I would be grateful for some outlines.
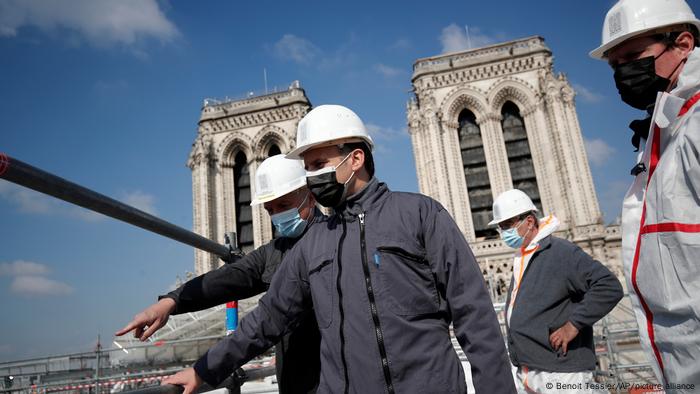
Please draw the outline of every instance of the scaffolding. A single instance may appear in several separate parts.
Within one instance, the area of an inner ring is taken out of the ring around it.
[[[606,383],[610,387],[624,388],[634,384],[657,385],[658,381],[655,377],[651,363],[641,346],[637,323],[631,306],[631,302],[627,294],[610,314],[605,316],[594,328],[596,343],[596,354],[598,358],[599,369],[597,373],[601,381]],[[618,392],[627,392],[622,389]]]

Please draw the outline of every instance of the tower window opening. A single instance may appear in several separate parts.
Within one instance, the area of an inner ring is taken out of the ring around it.
[[[249,164],[246,156],[243,152],[239,152],[235,157],[234,172],[234,181],[235,189],[234,193],[235,199],[236,226],[238,242],[239,246],[243,251],[248,252],[252,250],[254,246],[253,230],[252,211],[250,206],[251,200],[251,192],[250,181]]]
[[[503,105],[502,112],[502,127],[513,187],[521,190],[527,194],[531,199],[540,212],[542,212],[541,199],[537,183],[535,172],[524,121],[517,106],[512,102],[508,101]]]
[[[498,236],[497,230],[488,224],[491,219],[493,199],[485,156],[483,142],[480,128],[476,121],[475,114],[466,108],[459,114],[458,121],[459,125],[458,132],[463,167],[468,193],[474,229],[476,238],[494,238]]]

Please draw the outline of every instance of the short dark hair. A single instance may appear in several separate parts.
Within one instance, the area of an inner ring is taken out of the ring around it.
[[[357,149],[361,149],[363,151],[365,158],[364,166],[370,176],[370,177],[374,177],[375,169],[372,152],[368,145],[364,142],[351,142],[339,146],[340,152],[346,155],[353,151]]]
[[[696,25],[690,24],[680,25],[680,30],[667,32],[663,33],[655,34],[651,37],[656,40],[663,43],[669,47],[675,46],[675,42],[682,32],[689,32],[693,36],[694,40],[694,46],[696,47],[700,46],[700,33]]]

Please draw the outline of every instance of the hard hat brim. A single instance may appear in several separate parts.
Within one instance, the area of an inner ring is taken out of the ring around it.
[[[488,224],[489,226],[494,225],[496,225],[502,222],[518,216],[528,212],[538,212],[538,210],[536,207],[532,207],[532,209],[529,209],[515,214],[509,217],[501,219],[495,219],[489,222]]]
[[[305,179],[303,183],[300,182],[287,188],[283,189],[279,192],[275,193],[271,193],[267,195],[260,197],[255,198],[250,204],[250,206],[254,206],[266,203],[274,200],[278,198],[282,197],[303,187],[306,185]]]
[[[667,25],[650,27],[650,28],[627,33],[616,38],[604,44],[589,52],[589,56],[595,59],[604,60],[608,57],[605,54],[611,49],[632,38],[640,37],[646,34],[650,34],[657,30],[663,30],[671,26],[687,24],[691,24],[695,26],[700,30],[700,20],[690,20],[686,21],[675,22]]]
[[[285,157],[287,159],[294,159],[298,160],[303,159],[302,155],[307,151],[312,149],[317,148],[328,146],[334,146],[341,145],[346,143],[359,142],[365,142],[369,147],[371,151],[373,148],[373,141],[360,137],[356,137],[354,136],[352,137],[341,138],[337,139],[328,141],[323,141],[304,145],[295,149],[288,153]]]

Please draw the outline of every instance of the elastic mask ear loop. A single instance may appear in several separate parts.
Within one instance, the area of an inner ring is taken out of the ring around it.
[[[682,59],[669,75],[667,78],[668,79],[669,79],[669,86],[666,87],[666,91],[671,86],[677,81],[677,79],[676,77],[676,81],[674,81],[670,80],[670,79],[674,74],[679,67],[687,61],[687,57],[683,59]]]
[[[684,57],[669,74],[667,77],[661,77],[669,80],[669,84],[664,91],[667,91],[668,89],[675,82],[670,79],[679,67],[687,61],[687,57]],[[663,52],[654,58],[654,62],[655,61],[668,51],[668,49],[674,47],[674,44],[669,44],[671,45],[667,45]]]
[[[352,179],[355,174],[355,171],[353,171],[350,176],[343,184],[344,188],[346,189],[348,182]],[[337,171],[337,168],[341,165],[351,156],[352,152],[351,152],[335,167]],[[345,195],[345,192],[344,193]]]
[[[334,167],[337,171],[337,167],[338,168],[349,158],[352,153],[351,151],[350,153],[348,153],[344,159],[339,163],[335,166]]]
[[[299,211],[304,205],[308,199],[308,197],[310,193],[308,190],[304,199],[301,203],[297,208],[297,211],[301,217],[301,213]],[[309,215],[313,215],[312,214],[313,209],[308,210],[310,211]],[[301,218],[304,220],[308,220],[308,218]]]

